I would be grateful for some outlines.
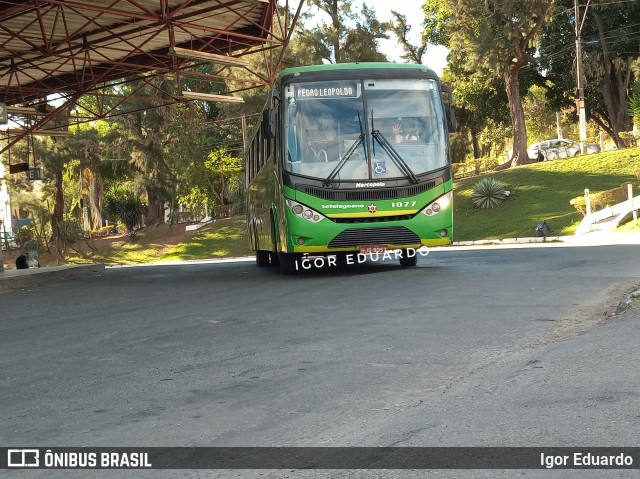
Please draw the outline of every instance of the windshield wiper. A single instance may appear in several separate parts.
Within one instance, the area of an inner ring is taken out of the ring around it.
[[[330,174],[323,182],[323,186],[330,186],[334,179],[347,161],[349,160],[359,145],[362,144],[364,149],[364,141],[366,136],[362,126],[360,114],[361,112],[357,111],[360,127],[361,132],[359,136],[349,148],[342,158],[338,164]],[[366,159],[366,150],[365,148],[365,157]]]
[[[388,155],[403,174],[414,184],[419,181],[411,169],[401,156],[396,151],[379,130],[373,129],[373,118],[372,121],[372,135],[382,148]]]

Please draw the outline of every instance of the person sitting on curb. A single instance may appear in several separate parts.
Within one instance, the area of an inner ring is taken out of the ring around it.
[[[28,269],[29,267],[28,261],[27,257],[23,254],[19,256],[18,256],[15,263],[16,265],[16,269]]]

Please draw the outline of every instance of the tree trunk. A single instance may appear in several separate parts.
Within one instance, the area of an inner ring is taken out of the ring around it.
[[[477,132],[474,126],[470,126],[470,133],[473,151],[474,159],[479,159],[481,156],[481,151]]]
[[[164,202],[158,199],[154,191],[147,188],[147,214],[145,220],[145,226],[150,226],[159,224],[164,223]]]
[[[93,230],[96,230],[102,227],[102,215],[103,193],[103,184],[101,180],[94,171],[90,171],[89,190],[89,201],[91,220],[91,225]]]
[[[64,210],[63,180],[63,172],[61,167],[56,173],[55,178],[55,199],[53,212],[51,216],[53,238],[60,238],[60,231],[59,227],[63,220]]]
[[[507,96],[508,98],[514,139],[513,142],[513,152],[510,165],[515,166],[527,163],[529,162],[527,151],[527,137],[524,113],[520,91],[519,78],[519,68],[517,62],[512,62],[504,76]]]
[[[598,13],[594,13],[603,55],[603,65],[604,71],[600,88],[611,124],[612,134],[612,138],[618,148],[623,148],[627,146],[620,133],[626,130],[629,122],[627,99],[627,94],[630,78],[630,70],[626,76],[619,68],[614,73],[616,84],[612,83],[612,62],[601,18]],[[615,88],[618,91],[616,96]]]
[[[341,63],[341,49],[339,32],[342,30],[342,26],[340,22],[338,4],[338,0],[333,0],[332,7],[331,15],[332,19],[332,24],[334,31],[335,36],[333,45],[334,51],[334,55],[335,63]]]

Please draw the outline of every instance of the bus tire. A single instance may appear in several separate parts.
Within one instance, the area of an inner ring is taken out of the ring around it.
[[[292,275],[297,273],[297,260],[299,255],[292,253],[283,253],[279,252],[278,255],[281,271],[285,275]]]
[[[269,265],[269,262],[270,254],[268,251],[260,250],[256,250],[256,263],[258,267],[264,267]]]
[[[409,267],[416,266],[417,264],[417,256],[414,251],[414,255],[410,257],[408,255],[408,250],[404,249],[402,249],[402,256],[399,261],[400,261],[400,265],[403,267]]]
[[[276,252],[270,252],[270,258],[272,267],[273,266],[280,266],[279,254]]]

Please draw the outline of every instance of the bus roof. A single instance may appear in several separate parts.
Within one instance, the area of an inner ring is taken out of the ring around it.
[[[400,70],[421,71],[435,78],[438,78],[437,74],[425,65],[419,64],[410,64],[386,62],[363,62],[361,63],[349,63],[327,64],[307,66],[295,67],[289,68],[282,70],[278,78],[278,83],[285,76],[298,73],[321,72],[341,71],[350,70],[368,70],[372,69],[389,71],[394,70]]]

